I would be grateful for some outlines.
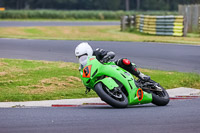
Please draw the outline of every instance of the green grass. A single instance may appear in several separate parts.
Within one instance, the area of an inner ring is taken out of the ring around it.
[[[54,27],[54,26],[41,27],[37,26],[38,27],[0,27],[0,38],[10,38],[31,39],[37,39],[58,40],[84,40],[105,41],[123,41],[144,42],[160,42],[171,43],[192,44],[196,44],[200,45],[200,37],[193,36],[189,37],[183,37],[163,36],[148,35],[141,33],[136,32],[138,31],[130,32],[121,32],[120,30],[120,26],[58,26]]]
[[[199,33],[187,33],[187,36],[190,37],[198,37],[199,39],[200,35],[200,31]]]
[[[72,98],[93,97],[97,95],[95,93],[91,93],[87,95],[84,95],[85,88],[81,83],[79,76],[78,68],[78,64],[70,63],[58,62],[36,61],[20,60],[4,59],[0,59],[0,101],[19,101],[40,100],[59,99],[68,98]]]
[[[85,92],[85,88],[82,83],[80,79],[80,75],[78,71],[78,64],[74,63],[59,62],[39,61],[22,60],[10,59],[0,59],[0,101],[24,101],[41,100],[66,99],[77,98],[81,98],[96,97],[97,95],[92,91],[87,95],[83,92]],[[151,76],[151,78],[160,83],[164,87],[168,89],[178,87],[187,87],[196,88],[200,89],[200,74],[175,72],[161,71],[156,70],[140,69],[144,73]]]
[[[30,34],[37,34],[41,35],[43,32],[40,30],[33,28],[29,29],[25,29],[24,32]]]

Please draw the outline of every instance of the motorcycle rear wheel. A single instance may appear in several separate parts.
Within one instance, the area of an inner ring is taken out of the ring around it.
[[[96,84],[94,89],[98,96],[104,101],[108,104],[115,108],[126,108],[128,105],[128,100],[125,94],[121,91],[119,95],[118,93],[117,95],[113,93],[112,95],[112,91],[109,90],[105,85],[100,82],[101,83],[98,83]]]

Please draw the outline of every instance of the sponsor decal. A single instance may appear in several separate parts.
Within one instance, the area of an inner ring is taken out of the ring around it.
[[[91,61],[95,59],[96,58],[90,58],[89,60]]]
[[[143,98],[143,91],[140,87],[137,91],[137,96],[139,101],[141,101]]]
[[[88,66],[87,66],[83,68],[83,73],[82,77],[89,78],[90,78],[91,73],[91,69],[92,65]]]

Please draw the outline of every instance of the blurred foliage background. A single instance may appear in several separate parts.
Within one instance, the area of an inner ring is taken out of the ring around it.
[[[146,10],[164,10],[173,11],[178,10],[178,4],[199,4],[200,0],[0,0],[0,7],[4,7],[7,9],[52,9],[71,10],[141,10],[145,11]]]

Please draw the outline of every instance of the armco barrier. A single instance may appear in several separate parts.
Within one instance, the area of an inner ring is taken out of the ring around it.
[[[141,32],[151,34],[158,35],[162,35],[179,36],[183,36],[184,34],[184,30],[183,32],[184,26],[184,17],[182,16],[153,16],[141,15],[137,15],[136,18],[136,28]]]

